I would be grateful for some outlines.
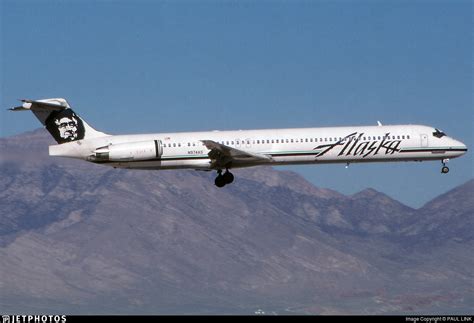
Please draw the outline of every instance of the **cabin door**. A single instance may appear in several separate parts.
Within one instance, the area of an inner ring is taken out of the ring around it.
[[[428,147],[428,135],[424,134],[421,134],[421,147]]]

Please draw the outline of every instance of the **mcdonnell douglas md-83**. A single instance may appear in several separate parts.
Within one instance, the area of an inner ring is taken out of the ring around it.
[[[222,187],[233,182],[234,177],[230,169],[263,165],[320,164],[328,163],[346,163],[411,161],[440,160],[442,164],[441,173],[448,173],[447,161],[467,153],[467,147],[461,142],[446,135],[443,131],[429,126],[417,125],[382,125],[379,121],[377,126],[365,126],[251,130],[167,133],[120,135],[111,135],[95,130],[72,110],[67,101],[61,98],[37,100],[21,100],[23,105],[9,109],[13,111],[31,110],[59,144],[49,146],[49,155],[82,159],[91,162],[119,168],[156,170],[165,169],[181,169],[216,170],[215,186]]]

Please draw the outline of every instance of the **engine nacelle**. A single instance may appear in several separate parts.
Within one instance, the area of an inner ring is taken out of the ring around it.
[[[116,161],[118,162],[123,161],[142,160],[159,159],[163,152],[161,141],[156,140],[136,142],[111,145],[99,148],[94,151],[94,155],[90,158],[95,161]]]

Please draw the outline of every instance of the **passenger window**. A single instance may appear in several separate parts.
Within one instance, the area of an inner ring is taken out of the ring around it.
[[[410,139],[410,137],[411,136],[407,135],[407,139]]]
[[[274,139],[272,139],[271,141],[272,145],[274,143]]]
[[[292,144],[294,142],[292,138],[291,141]]]
[[[405,137],[406,136],[402,135],[402,139],[405,139]]]
[[[190,146],[190,143],[188,141],[187,145]]]
[[[178,147],[181,147],[181,143],[178,143]]]
[[[310,142],[313,142],[313,138],[310,138]]]
[[[397,136],[397,139],[400,139],[400,136]]]

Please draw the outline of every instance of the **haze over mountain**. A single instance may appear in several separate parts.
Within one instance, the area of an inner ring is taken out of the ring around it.
[[[238,313],[251,314],[260,308],[267,313],[332,314],[471,313],[474,306],[474,260],[473,253],[474,179],[440,196],[419,209],[410,208],[373,189],[368,189],[350,196],[314,186],[295,173],[265,167],[235,170],[236,182],[222,189],[213,186],[214,172],[182,171],[142,171],[118,170],[74,160],[47,157],[47,146],[54,143],[43,129],[0,140],[0,308],[6,313],[154,313]]]

